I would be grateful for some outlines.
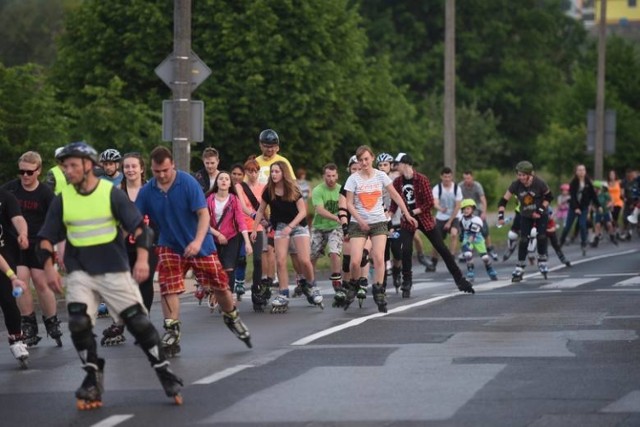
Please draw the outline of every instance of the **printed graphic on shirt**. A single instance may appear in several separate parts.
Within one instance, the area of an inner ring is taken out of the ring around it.
[[[415,193],[413,183],[413,179],[409,182],[403,183],[402,190],[404,198],[406,204],[409,208],[411,211],[414,207],[416,202],[415,197]]]

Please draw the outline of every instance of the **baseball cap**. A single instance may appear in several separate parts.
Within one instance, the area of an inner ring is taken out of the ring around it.
[[[414,161],[412,157],[408,154],[404,153],[399,153],[394,160],[397,163],[401,163],[409,165],[414,165]]]

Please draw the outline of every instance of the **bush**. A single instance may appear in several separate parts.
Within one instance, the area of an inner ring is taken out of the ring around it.
[[[487,203],[488,211],[493,211],[497,203],[497,202],[504,193],[506,187],[502,185],[501,175],[499,171],[495,169],[486,169],[484,170],[479,170],[474,172],[474,179],[483,186]]]

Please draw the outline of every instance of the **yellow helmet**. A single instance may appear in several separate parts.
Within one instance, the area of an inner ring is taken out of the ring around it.
[[[467,207],[473,207],[474,209],[476,208],[476,204],[474,200],[472,199],[463,199],[461,203],[461,210]]]

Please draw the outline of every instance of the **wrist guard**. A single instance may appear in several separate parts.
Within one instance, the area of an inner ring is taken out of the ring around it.
[[[39,244],[38,245],[35,250],[35,255],[37,260],[39,264],[44,265],[49,258],[53,263],[53,252],[47,249],[42,248]]]
[[[344,235],[347,235],[348,233],[348,223],[344,223],[343,225],[342,223],[342,230]]]
[[[499,211],[498,214],[498,220],[504,220],[504,211]]]
[[[149,251],[153,245],[154,241],[154,231],[146,225],[142,225],[142,231],[135,239],[135,244],[136,248],[141,248]]]

